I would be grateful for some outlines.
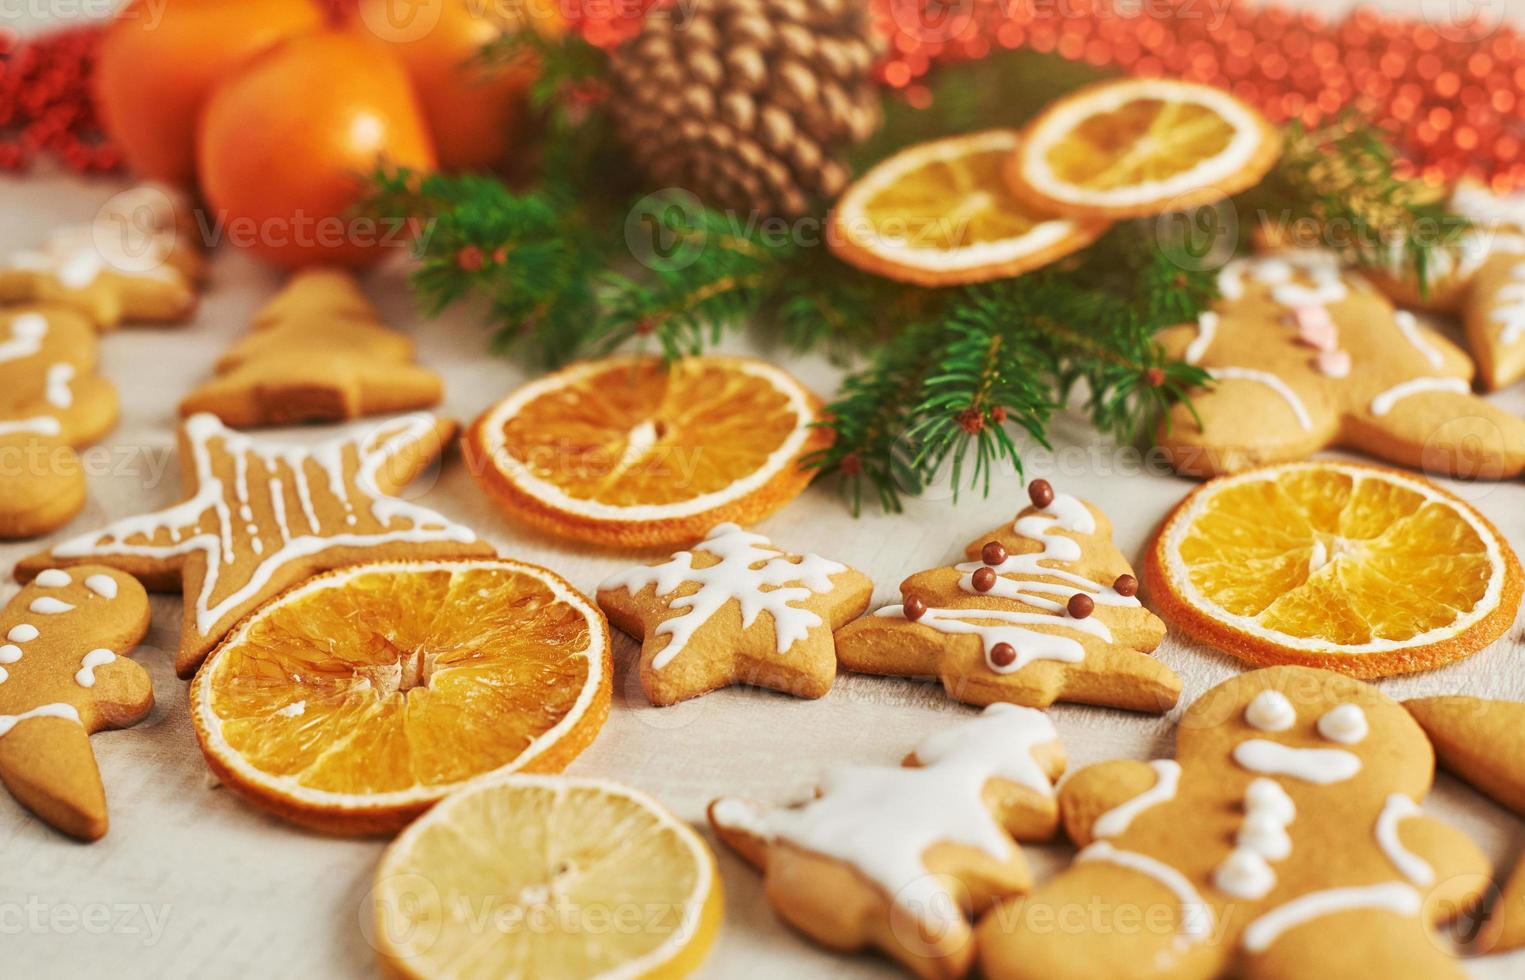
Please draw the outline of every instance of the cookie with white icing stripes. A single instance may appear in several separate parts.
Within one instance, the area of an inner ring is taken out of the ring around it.
[[[1402,706],[1360,680],[1314,668],[1282,666],[1242,674],[1217,686],[1195,702],[1180,720],[1174,760],[1104,762],[1075,772],[1059,791],[1062,822],[1079,851],[1072,865],[1019,902],[997,907],[982,919],[978,934],[983,972],[993,980],[1059,980],[1100,977],[1292,979],[1311,975],[1419,980],[1466,975],[1431,928],[1474,908],[1488,887],[1488,862],[1462,832],[1425,814],[1420,807],[1434,780],[1434,756],[1424,733]]]
[[[639,566],[613,575],[599,587],[598,603],[615,627],[644,641],[639,666],[641,687],[654,705],[669,705],[736,683],[763,687],[806,698],[824,697],[835,681],[837,661],[832,632],[864,611],[872,594],[873,583],[859,571],[815,554],[789,554],[775,547],[768,538],[728,523],[716,526],[698,545],[654,566]]]
[[[1033,709],[997,703],[980,715],[929,736],[900,766],[840,766],[823,777],[815,798],[790,808],[773,808],[739,798],[720,798],[709,806],[709,820],[720,838],[765,875],[766,896],[778,915],[815,941],[836,950],[880,949],[923,978],[955,978],[967,973],[976,955],[969,916],[1031,888],[1032,876],[1017,842],[1045,841],[1054,835],[1059,821],[1052,785],[1066,767],[1062,745],[1048,717]]]
[[[82,566],[71,570],[45,569],[0,611],[0,779],[16,799],[61,832],[89,842],[101,838],[109,829],[105,793],[89,737],[94,732],[131,726],[147,715],[154,701],[147,671],[125,656],[145,637],[149,622],[149,605],[143,586],[122,572],[99,566]]]
[[[14,307],[0,312],[0,539],[33,537],[52,531],[74,517],[85,504],[84,471],[73,449],[98,440],[115,425],[118,415],[118,393],[96,373],[97,343],[94,326],[77,312],[57,306]]]
[[[1168,711],[1178,699],[1182,683],[1169,667],[1149,655],[1167,635],[1165,625],[1141,604],[1132,567],[1111,540],[1111,523],[1096,507],[1067,494],[1057,493],[1046,480],[1036,480],[1028,487],[1031,504],[1012,522],[976,539],[966,548],[967,562],[914,574],[901,584],[902,600],[849,624],[837,634],[838,659],[845,669],[863,673],[939,679],[950,696],[978,706],[1003,701],[1043,709],[1060,700],[1155,712]]]
[[[1473,364],[1465,353],[1392,303],[1362,279],[1344,271],[1329,253],[1292,251],[1230,262],[1219,275],[1220,300],[1194,324],[1169,328],[1159,335],[1168,353],[1205,368],[1215,379],[1212,388],[1193,393],[1191,405],[1178,405],[1158,433],[1171,464],[1181,472],[1202,476],[1220,475],[1257,465],[1306,458],[1322,448],[1345,447],[1432,473],[1498,480],[1525,471],[1525,422],[1472,394]]]
[[[50,567],[103,563],[135,575],[151,589],[184,592],[185,602],[177,672],[188,679],[227,631],[252,609],[316,572],[372,560],[471,557],[492,554],[492,548],[470,530],[419,504],[394,497],[438,456],[455,432],[455,424],[426,413],[359,426],[321,442],[289,443],[239,434],[209,415],[194,416],[182,425],[179,447],[184,500],[161,511],[123,518],[99,530],[69,538],[19,563],[15,574],[25,580]]]

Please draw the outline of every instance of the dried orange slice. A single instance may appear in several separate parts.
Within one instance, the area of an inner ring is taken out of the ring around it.
[[[212,654],[194,679],[190,699],[195,730],[209,765],[223,783],[264,809],[301,824],[334,833],[373,833],[396,829],[449,793],[492,773],[560,771],[593,740],[608,714],[613,680],[607,622],[593,603],[552,572],[510,560],[383,562],[350,567],[316,577],[272,600],[245,619]]]
[[[1200,84],[1163,79],[1127,79],[1088,86],[1051,104],[1021,132],[1021,141],[1006,163],[1006,179],[1017,194],[1034,206],[1067,217],[1116,219],[1149,215],[1211,203],[1256,185],[1276,162],[1281,146],[1278,134],[1256,109],[1225,91]]]
[[[712,946],[723,917],[723,897],[713,853],[695,831],[642,793],[603,780],[511,775],[455,794],[412,825],[387,849],[376,872],[373,944],[392,973],[420,980],[537,980],[541,978],[679,978],[694,972]]]
[[[668,363],[656,357],[626,357],[584,362],[526,385],[484,413],[464,438],[469,467],[492,498],[512,517],[561,536],[626,549],[694,543],[718,523],[754,524],[803,492],[812,475],[799,466],[801,457],[830,443],[828,431],[816,426],[821,401],[784,371],[749,358],[705,356]]]
[[[1470,505],[1421,478],[1382,467],[1327,461],[1310,461],[1266,467],[1210,481],[1191,494],[1164,523],[1146,560],[1146,577],[1155,608],[1196,639],[1256,664],[1305,664],[1369,678],[1429,669],[1473,654],[1502,635],[1513,622],[1522,600],[1521,568],[1514,552],[1494,527]]]
[[[863,175],[842,195],[830,218],[828,244],[840,258],[862,269],[894,280],[928,286],[946,286],[981,282],[1014,276],[1040,267],[1090,244],[1109,226],[1107,221],[1074,221],[1058,219],[1023,202],[1005,184],[1001,171],[1019,142],[1015,130],[994,130],[915,145],[885,160]]]

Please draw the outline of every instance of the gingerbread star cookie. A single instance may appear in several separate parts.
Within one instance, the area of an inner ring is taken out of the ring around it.
[[[1462,351],[1424,326],[1362,280],[1342,272],[1334,255],[1293,251],[1229,263],[1219,276],[1220,300],[1193,325],[1170,328],[1159,335],[1168,353],[1209,370],[1215,384],[1175,409],[1158,434],[1174,468],[1193,475],[1213,476],[1267,463],[1300,459],[1334,445],[1359,450],[1392,462],[1451,475],[1498,479],[1525,471],[1525,422],[1471,394],[1472,362]]]
[[[149,626],[149,603],[141,585],[125,573],[103,567],[81,566],[70,572],[46,568],[0,612],[0,779],[16,799],[61,832],[89,842],[101,838],[109,829],[105,793],[88,735],[100,731],[131,726],[146,716],[153,705],[152,685],[143,667],[123,656],[142,640]]]
[[[213,415],[196,415],[182,424],[180,454],[184,501],[159,512],[125,518],[97,531],[72,538],[18,564],[17,577],[25,579],[47,568],[92,563],[108,564],[136,576],[151,588],[185,592],[184,623],[176,667],[181,677],[189,678],[232,625],[263,602],[317,572],[369,560],[465,557],[492,554],[492,549],[469,530],[424,507],[393,497],[432,462],[455,432],[455,424],[425,413],[384,421],[313,446],[254,439],[225,428]]]
[[[435,406],[443,396],[440,376],[414,365],[414,346],[407,337],[382,325],[351,276],[338,270],[312,269],[297,273],[283,291],[255,317],[256,330],[230,350],[216,365],[217,377],[193,391],[179,406],[183,416],[207,411],[234,428],[337,421]]]
[[[86,492],[83,468],[73,449],[99,440],[115,424],[119,413],[116,390],[96,373],[96,329],[80,314],[57,306],[14,308],[0,312],[0,472],[0,539],[35,537],[62,526],[83,508]]]
[[[1429,929],[1474,907],[1486,888],[1488,862],[1462,832],[1425,815],[1419,807],[1433,781],[1434,757],[1424,733],[1401,706],[1362,681],[1314,668],[1281,666],[1239,675],[1212,689],[1192,705],[1179,724],[1174,760],[1106,762],[1072,774],[1059,792],[1065,830],[1080,850],[1072,865],[1021,901],[990,912],[978,928],[981,965],[990,980],[1050,980],[1063,977],[1243,978],[1249,980],[1318,976],[1428,980],[1466,975]]]
[[[203,261],[185,233],[188,209],[161,190],[145,187],[139,193],[118,195],[92,222],[56,228],[40,248],[25,250],[0,258],[0,302],[51,303],[76,309],[104,331],[125,322],[169,323],[186,319],[196,307],[196,286],[204,270]]]
[[[662,564],[632,568],[611,577],[600,586],[597,601],[612,623],[628,634],[644,639],[640,665],[641,686],[652,704],[665,706],[737,683],[763,687],[805,698],[822,698],[831,688],[837,671],[833,631],[865,611],[874,586],[867,577],[845,565],[814,554],[796,555],[779,550],[765,537],[728,523],[718,525],[691,551],[680,551]]]
[[[840,950],[880,949],[923,978],[957,978],[967,973],[976,954],[968,916],[1031,887],[1031,873],[1016,842],[1051,839],[1059,821],[1051,784],[1064,771],[1065,759],[1057,733],[1041,711],[996,703],[979,716],[928,737],[901,766],[842,766],[826,774],[815,798],[792,808],[775,809],[738,798],[717,799],[708,810],[717,835],[763,873],[768,901],[783,919],[823,945]]]
[[[1096,508],[1070,495],[1056,493],[1046,480],[1035,480],[1029,487],[1031,504],[1013,522],[973,541],[966,550],[969,562],[916,574],[902,582],[903,601],[849,624],[837,634],[838,657],[843,668],[864,673],[939,678],[950,697],[980,705],[1003,701],[1044,709],[1059,700],[1163,713],[1176,703],[1182,683],[1170,668],[1149,655],[1166,636],[1166,626],[1137,599],[1138,583],[1129,564],[1111,541],[1111,524]]]
[[[1456,696],[1444,696],[1405,701],[1404,705],[1428,734],[1441,765],[1480,791],[1521,816],[1525,816],[1525,703]],[[1508,880],[1477,937],[1477,948],[1484,952],[1500,952],[1525,947],[1525,861],[1521,862]]]

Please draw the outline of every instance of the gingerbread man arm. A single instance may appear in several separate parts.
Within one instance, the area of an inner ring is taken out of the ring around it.
[[[1139,798],[1159,783],[1159,772],[1148,763],[1136,760],[1114,760],[1089,766],[1074,773],[1062,785],[1058,793],[1060,814],[1067,835],[1077,847],[1082,848],[1096,840],[1096,821],[1105,814],[1118,812],[1118,808]]]
[[[1511,477],[1525,471],[1525,422],[1472,395],[1465,381],[1450,378],[1423,378],[1383,391],[1361,409],[1347,417],[1345,441],[1381,457],[1415,468],[1464,478],[1497,479]]]
[[[1452,920],[1476,907],[1488,891],[1492,868],[1486,857],[1463,831],[1421,813],[1398,822],[1396,832],[1401,849],[1419,859],[1414,870],[1427,865],[1431,872],[1410,880],[1426,894],[1426,911],[1432,915],[1432,924],[1438,925]]]

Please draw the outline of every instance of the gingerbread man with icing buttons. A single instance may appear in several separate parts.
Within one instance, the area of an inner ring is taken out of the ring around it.
[[[1195,324],[1168,328],[1158,337],[1170,355],[1205,368],[1215,379],[1212,388],[1193,393],[1191,405],[1178,405],[1158,434],[1174,468],[1191,475],[1214,476],[1264,464],[1306,458],[1318,450],[1337,446],[1360,450],[1390,462],[1456,476],[1497,479],[1525,472],[1525,422],[1472,394],[1473,364],[1464,352],[1402,311],[1362,279],[1341,270],[1335,255],[1313,251],[1289,251],[1230,262],[1219,276],[1220,301]]]
[[[1024,899],[993,910],[979,925],[984,974],[994,980],[1060,980],[1097,977],[1280,980],[1311,975],[1424,980],[1465,975],[1431,927],[1476,905],[1488,886],[1489,863],[1463,833],[1424,814],[1418,805],[1433,785],[1435,757],[1425,734],[1403,707],[1368,685],[1339,673],[1285,665],[1242,674],[1217,686],[1193,704],[1180,722],[1175,760],[1107,762],[1078,771],[1060,789],[1060,809],[1066,831],[1080,850],[1071,866]],[[1079,918],[1066,912],[1075,908],[1100,911]]]
[[[142,640],[149,625],[149,603],[142,585],[125,573],[99,566],[81,566],[69,570],[49,569],[39,574],[0,613],[0,779],[15,799],[60,831],[84,841],[100,839],[109,829],[105,793],[89,736],[98,731],[128,727],[143,719],[153,707],[152,687],[146,670],[124,656]]]

